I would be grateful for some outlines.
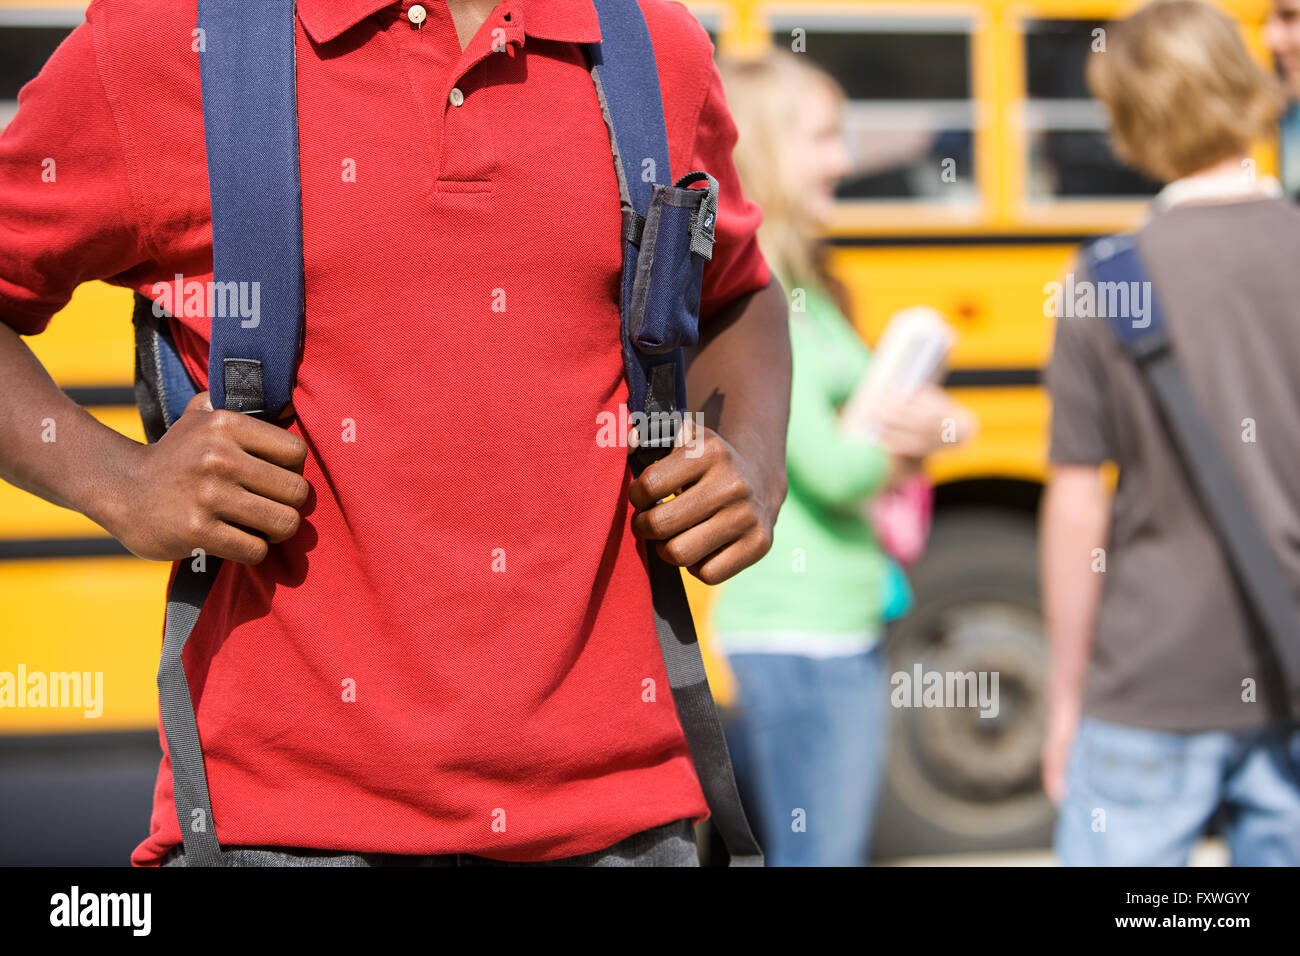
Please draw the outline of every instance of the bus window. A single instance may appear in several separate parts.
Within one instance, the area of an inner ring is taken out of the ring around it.
[[[844,135],[855,167],[836,192],[843,201],[908,200],[936,203],[974,203],[977,198],[974,170],[974,110],[971,73],[971,19],[954,17],[897,17],[821,15],[789,12],[771,14],[770,25],[774,44],[810,57],[839,81],[848,95]]]
[[[1160,185],[1120,163],[1112,153],[1107,140],[1105,110],[1087,91],[1084,66],[1095,45],[1104,43],[1104,21],[1044,19],[1025,22],[1027,93],[1024,115],[1028,154],[1027,192],[1030,200],[1144,197],[1154,195]]]
[[[56,48],[74,27],[84,19],[82,8],[0,6],[0,130],[9,124],[17,110],[17,95],[20,88],[34,78]]]

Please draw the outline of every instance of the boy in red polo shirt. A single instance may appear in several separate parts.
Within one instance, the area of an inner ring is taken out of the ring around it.
[[[617,864],[694,862],[690,825],[707,813],[663,671],[639,540],[708,583],[720,582],[763,556],[782,497],[789,372],[785,301],[756,248],[760,210],[743,198],[730,157],[735,137],[706,34],[680,3],[640,0],[656,53],[673,170],[707,169],[720,183],[713,255],[704,272],[700,343],[689,372],[692,407],[714,409],[711,427],[630,482],[625,449],[598,440],[599,427],[627,400],[619,333],[620,208],[607,134],[580,46],[601,36],[592,0],[503,0],[487,14],[465,0],[299,0],[296,46],[307,331],[287,428],[207,407],[201,394],[157,443],[141,446],[99,424],[55,387],[19,336],[39,333],[81,282],[101,278],[155,299],[211,278],[211,234],[193,1],[94,0],[80,25],[20,95],[18,113],[0,140],[0,478],[89,516],[141,557],[176,561],[197,548],[226,559],[185,654],[220,842],[248,864],[293,864],[308,855],[341,866],[423,857]],[[176,859],[180,842],[169,763],[162,761],[150,833],[132,856],[138,866]],[[209,320],[172,302],[170,329],[192,379],[206,383]],[[58,422],[58,442],[40,440],[45,418]]]

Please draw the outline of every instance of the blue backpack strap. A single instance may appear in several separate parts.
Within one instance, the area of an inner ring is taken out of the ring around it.
[[[1122,351],[1135,362],[1225,553],[1245,608],[1264,635],[1281,671],[1283,686],[1276,702],[1277,718],[1295,720],[1288,701],[1300,697],[1300,622],[1292,589],[1259,521],[1251,509],[1229,459],[1178,365],[1163,310],[1133,234],[1100,238],[1084,250],[1084,261],[1095,286],[1095,299],[1100,311],[1113,297],[1101,293],[1103,289],[1127,291],[1113,299],[1133,303],[1140,294],[1147,307],[1139,319],[1133,310],[1101,315]]]
[[[603,39],[586,48],[611,143],[623,214],[622,335],[631,413],[663,414],[663,433],[648,436],[668,448],[673,444],[672,415],[680,419],[686,408],[683,347],[697,343],[699,269],[711,253],[718,186],[709,174],[695,171],[672,185],[667,137],[654,51],[649,32],[636,0],[595,0]],[[701,181],[708,181],[706,191],[688,188]],[[653,299],[652,292],[672,301]]]
[[[209,388],[212,406],[277,420],[290,402],[303,331],[304,279],[295,64],[295,5],[293,0],[198,0],[198,27],[204,32],[200,68],[213,230],[213,305],[209,365]],[[188,866],[223,865],[190,690],[183,664],[183,651],[223,563],[218,558],[198,556],[178,563],[169,592],[158,680],[161,716],[171,764],[174,798]],[[174,346],[159,338],[161,397],[169,426],[184,406],[184,383],[175,376]],[[248,316],[230,303],[256,305]]]
[[[247,290],[258,307],[254,316],[213,316],[209,362],[209,386],[213,407],[253,413],[275,422],[290,403],[303,334],[304,273],[296,91],[294,0],[199,0],[199,27],[205,30],[206,49],[200,56],[204,121],[212,213],[215,302],[236,290]]]
[[[717,182],[705,172],[694,172],[671,184],[666,127],[653,45],[637,0],[595,0],[602,40],[587,47],[591,70],[610,138],[623,213],[620,324],[631,414],[640,436],[630,458],[634,476],[672,450],[686,407],[684,348],[696,343],[702,267],[711,254],[717,205]],[[657,634],[677,712],[714,825],[727,848],[731,866],[762,865],[763,856],[749,826],[737,788],[721,722],[713,700],[679,569],[663,561],[653,547],[646,548]]]
[[[1135,360],[1143,361],[1161,354],[1169,349],[1168,335],[1163,312],[1156,297],[1138,250],[1135,234],[1121,234],[1100,238],[1088,244],[1083,251],[1083,260],[1095,285],[1103,283],[1120,283],[1126,289],[1143,288],[1152,290],[1146,301],[1146,314],[1139,320],[1130,314],[1099,315],[1107,324],[1120,347]],[[1106,302],[1096,297],[1100,310]]]

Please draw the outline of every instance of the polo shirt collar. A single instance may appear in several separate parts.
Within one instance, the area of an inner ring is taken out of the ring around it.
[[[586,43],[598,42],[601,37],[598,17],[593,0],[502,0],[492,14],[508,12],[519,21],[517,28],[525,35],[545,40]],[[297,7],[298,16],[311,38],[318,43],[329,42],[371,15],[394,4],[393,0],[298,0]],[[442,3],[446,0],[426,0],[428,4]]]

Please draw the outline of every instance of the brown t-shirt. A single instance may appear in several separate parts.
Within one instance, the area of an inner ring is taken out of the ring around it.
[[[1121,473],[1113,502],[1105,575],[1084,702],[1086,714],[1127,725],[1177,731],[1241,729],[1269,721],[1273,702],[1257,643],[1219,544],[1133,362],[1119,351],[1103,318],[1060,317],[1047,382],[1053,403],[1050,459],[1057,464],[1117,463]],[[1177,360],[1291,583],[1300,622],[1300,212],[1287,201],[1270,199],[1175,207],[1156,214],[1138,234],[1138,245],[1164,311]],[[1247,678],[1255,685],[1255,702],[1243,701]],[[1089,280],[1076,265],[1075,282]]]

